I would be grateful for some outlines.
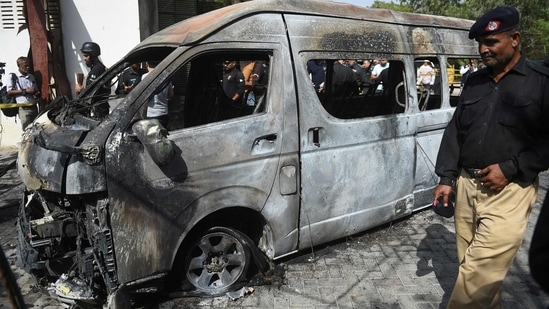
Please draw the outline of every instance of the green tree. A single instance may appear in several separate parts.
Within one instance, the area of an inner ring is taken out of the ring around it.
[[[407,12],[413,12],[413,10],[409,5],[401,3],[387,2],[380,0],[375,0],[371,7],[374,8],[379,8],[392,10],[396,11]]]
[[[457,6],[459,6],[459,0],[409,0],[409,5],[413,10],[414,12],[446,16],[450,16],[451,12],[454,11]]]
[[[549,9],[547,0],[531,0],[527,1],[519,0],[466,0],[465,4],[471,8],[471,19],[475,19],[479,17],[485,12],[497,6],[504,5],[510,5],[515,7],[519,10],[521,17],[522,38],[521,43],[522,49],[527,57],[531,59],[543,59],[549,57],[548,53],[549,47],[549,21]]]

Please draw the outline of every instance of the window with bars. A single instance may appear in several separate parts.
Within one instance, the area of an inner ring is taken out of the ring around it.
[[[213,0],[158,0],[158,11],[159,29],[163,29],[173,24],[196,15],[208,12],[216,9],[222,6]]]
[[[158,11],[159,29],[165,28],[180,21],[191,17],[196,15],[197,11],[197,1],[195,0],[180,1],[166,0],[159,0],[157,6],[158,4]]]
[[[18,29],[22,25],[25,23],[25,19],[23,15],[23,0],[0,0],[0,10],[1,18],[0,23],[0,30]]]

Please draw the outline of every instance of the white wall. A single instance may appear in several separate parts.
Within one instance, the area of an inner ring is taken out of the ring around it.
[[[62,22],[63,39],[67,77],[71,85],[73,96],[75,96],[74,87],[76,80],[76,73],[83,72],[86,76],[89,71],[84,62],[80,52],[81,44],[87,41],[93,41],[99,44],[101,48],[101,54],[100,58],[105,65],[109,67],[117,62],[136,45],[140,42],[140,38],[138,1],[132,0],[74,0],[72,1],[60,1]],[[0,62],[6,62],[6,73],[17,71],[16,60],[19,56],[24,56],[28,54],[30,42],[27,28],[26,29],[17,35],[17,30],[0,30],[0,40],[2,47],[8,47],[0,49]],[[0,147],[7,147],[16,146],[20,140],[22,129],[18,118],[7,118],[2,115],[0,119]],[[4,85],[7,79],[4,74],[1,79]]]

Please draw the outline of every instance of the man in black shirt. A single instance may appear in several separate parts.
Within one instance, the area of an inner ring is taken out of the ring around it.
[[[456,283],[448,303],[448,308],[501,308],[500,287],[521,243],[531,209],[536,199],[538,183],[538,173],[549,168],[549,83],[546,76],[532,69],[519,49],[521,36],[518,11],[514,7],[502,6],[485,13],[470,29],[469,38],[478,41],[478,50],[486,67],[471,74],[468,78],[453,116],[444,133],[437,160],[436,171],[440,181],[434,192],[434,205],[440,196],[445,207],[455,184],[456,190],[455,219],[457,254],[460,265]]]
[[[99,57],[101,53],[99,44],[92,42],[84,42],[80,50],[84,59],[86,66],[90,67],[90,70],[85,81],[85,86],[77,83],[75,89],[78,94],[85,88],[89,87],[98,77],[106,71],[105,65],[100,61]],[[92,102],[95,106],[91,110],[91,115],[97,118],[101,118],[109,114],[109,106],[107,102],[108,97],[110,94],[110,88],[104,87],[100,88],[94,95]]]
[[[223,89],[226,95],[233,103],[237,105],[241,105],[243,96],[244,95],[245,85],[244,77],[240,70],[236,66],[236,61],[232,60],[224,61],[223,66],[224,70],[223,83]]]
[[[307,70],[310,75],[313,85],[317,93],[325,92],[324,91],[325,84],[324,86],[325,79],[326,65],[325,61],[317,59],[307,61]]]
[[[341,59],[335,61],[333,65],[332,90],[332,95],[338,97],[344,97],[354,93],[358,93],[358,86],[354,79],[354,75],[353,71],[347,64],[345,60]]]
[[[141,68],[139,63],[132,64],[125,70],[120,74],[117,86],[115,93],[124,96],[128,94],[141,80],[143,74],[147,73],[147,70]]]

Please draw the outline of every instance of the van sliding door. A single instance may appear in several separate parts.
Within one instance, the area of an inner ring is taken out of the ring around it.
[[[299,98],[300,116],[302,205],[301,212],[301,229],[300,244],[304,247],[312,244],[318,244],[344,236],[353,234],[410,213],[413,202],[414,140],[412,124],[404,113],[405,107],[403,61],[392,59],[386,61],[383,81],[357,82],[358,77],[350,67],[354,66],[359,73],[366,59],[350,59],[319,58],[318,54],[312,59],[307,55],[300,55],[297,78],[301,80],[302,87]],[[315,88],[313,84],[307,85],[306,80],[312,78],[315,64],[325,68],[324,89]],[[370,68],[364,68],[370,76],[374,65],[373,60]]]

